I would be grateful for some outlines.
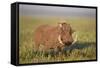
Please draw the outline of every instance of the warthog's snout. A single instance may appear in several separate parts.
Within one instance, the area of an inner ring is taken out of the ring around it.
[[[71,41],[66,42],[63,44],[67,45],[71,45],[73,42],[73,40]]]
[[[65,45],[71,45],[72,43],[73,42],[69,42],[65,43]]]

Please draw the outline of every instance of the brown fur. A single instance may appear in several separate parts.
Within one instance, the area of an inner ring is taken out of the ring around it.
[[[46,51],[50,49],[55,49],[56,50],[58,48],[62,48],[65,46],[63,45],[60,43],[59,44],[58,37],[60,34],[61,36],[61,41],[62,39],[63,43],[65,43],[69,42],[67,43],[71,42],[72,44],[73,40],[71,34],[71,30],[72,32],[70,25],[65,23],[59,23],[62,24],[62,27],[60,27],[58,26],[60,25],[56,26],[42,25],[38,27],[34,33],[34,40],[35,44],[34,47],[36,51],[38,51],[41,44],[42,46],[43,44],[43,49],[41,50]]]

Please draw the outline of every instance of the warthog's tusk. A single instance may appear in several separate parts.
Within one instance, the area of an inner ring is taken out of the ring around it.
[[[72,46],[75,42],[76,44],[76,42],[78,38],[76,33],[73,43],[72,41]]]
[[[63,45],[64,45],[64,44],[61,39],[61,35],[59,35],[58,38],[59,43]]]

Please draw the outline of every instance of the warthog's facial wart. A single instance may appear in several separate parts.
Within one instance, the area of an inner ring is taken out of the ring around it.
[[[64,45],[64,44],[61,39],[61,35],[59,35],[58,38],[59,43],[63,45]]]

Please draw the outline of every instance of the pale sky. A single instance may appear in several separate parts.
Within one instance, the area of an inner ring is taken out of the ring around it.
[[[59,16],[70,17],[91,17],[95,18],[96,13],[96,9],[90,8],[83,8],[69,7],[63,7],[51,6],[47,6],[33,5],[23,5],[23,4],[19,6],[19,15],[22,16],[54,16],[61,17]]]

